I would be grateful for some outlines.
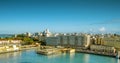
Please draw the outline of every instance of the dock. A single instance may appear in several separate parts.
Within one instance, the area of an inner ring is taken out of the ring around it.
[[[98,55],[107,56],[112,57],[116,57],[117,54],[113,53],[101,52],[94,51],[88,50],[83,50],[77,49],[76,52],[81,53],[85,53]]]
[[[75,49],[67,48],[53,48],[51,49],[40,49],[36,51],[38,54],[47,55],[57,54],[64,53],[74,53],[75,51]]]

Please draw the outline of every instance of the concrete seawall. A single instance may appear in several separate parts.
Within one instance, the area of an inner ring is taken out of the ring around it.
[[[75,49],[67,48],[51,48],[49,49],[40,49],[36,51],[38,54],[46,55],[50,55],[62,53],[74,53],[75,51]]]
[[[76,52],[81,53],[85,53],[92,54],[105,56],[114,57],[116,58],[117,53],[113,53],[101,52],[94,51],[86,50],[82,50],[76,49]]]

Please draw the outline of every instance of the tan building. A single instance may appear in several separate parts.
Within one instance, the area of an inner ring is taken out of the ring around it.
[[[103,45],[103,40],[102,39],[104,38],[98,37],[92,37],[91,39],[91,43],[95,45]]]
[[[120,37],[107,37],[102,39],[103,43],[103,45],[110,46],[114,46],[112,47],[119,48],[120,50]]]
[[[97,45],[91,45],[90,48],[90,50],[100,52],[106,52],[111,53],[115,53],[116,49],[113,47],[109,46]]]

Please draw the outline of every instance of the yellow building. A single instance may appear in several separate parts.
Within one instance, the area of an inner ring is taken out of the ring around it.
[[[116,48],[120,48],[120,37],[107,37],[102,39],[103,43],[103,45],[110,46],[112,46]]]
[[[100,52],[106,52],[111,53],[115,53],[116,49],[113,47],[109,46],[97,45],[91,45],[90,48],[90,50]]]

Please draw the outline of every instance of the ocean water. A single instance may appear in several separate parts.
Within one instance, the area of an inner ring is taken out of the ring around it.
[[[79,53],[70,53],[72,54],[66,53],[61,54],[46,56],[38,54],[36,54],[35,50],[25,50],[27,51],[16,52],[1,54],[0,55],[0,63],[120,63],[120,60],[115,58],[104,56],[95,55],[91,54]]]
[[[13,34],[0,34],[0,36],[1,38],[12,37],[15,35]]]

